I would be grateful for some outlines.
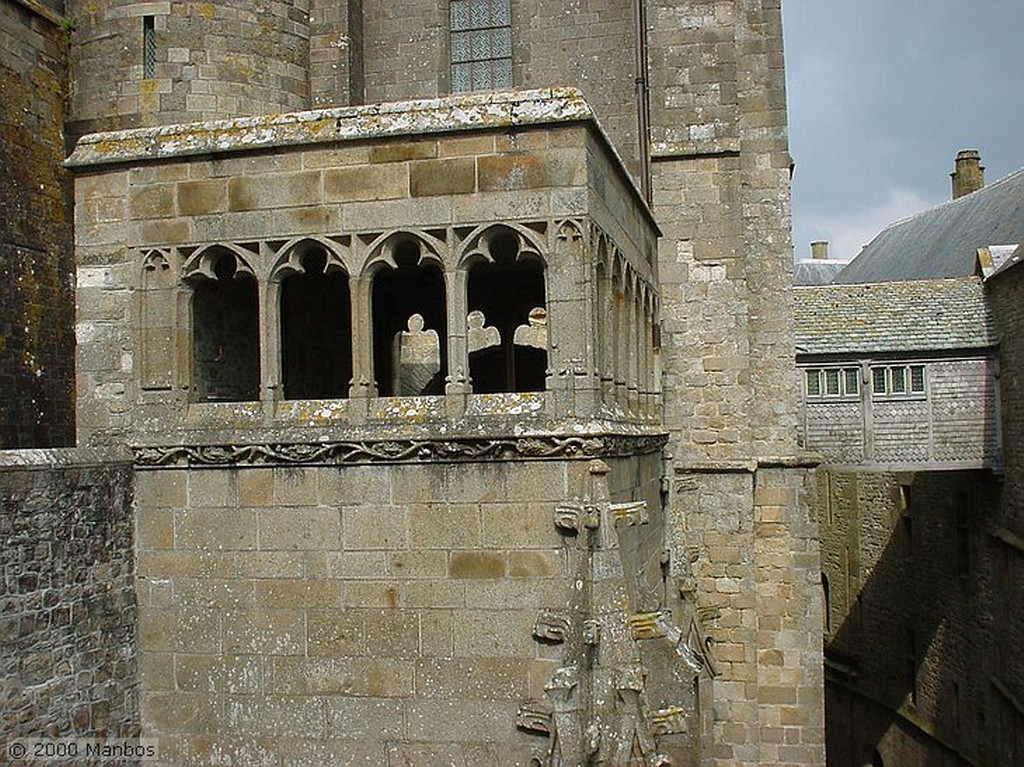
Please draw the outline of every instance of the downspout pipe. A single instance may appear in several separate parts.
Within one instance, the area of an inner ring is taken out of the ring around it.
[[[637,138],[639,154],[641,192],[649,206],[652,202],[651,166],[650,149],[650,101],[648,77],[647,37],[645,0],[633,0],[635,44],[635,91],[637,118]]]

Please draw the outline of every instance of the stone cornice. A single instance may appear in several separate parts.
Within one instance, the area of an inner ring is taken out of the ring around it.
[[[597,124],[594,115],[579,89],[565,88],[504,91],[457,95],[441,98],[326,109],[90,134],[81,139],[66,164],[75,168],[220,153],[380,138],[587,121]]]
[[[596,435],[543,435],[516,437],[472,437],[441,439],[398,439],[374,441],[349,441],[301,443],[267,443],[216,445],[137,446],[133,448],[135,466],[141,469],[174,468],[212,468],[262,466],[333,465],[412,463],[590,459],[650,454],[661,450],[667,442],[666,434],[623,435],[619,434]]]

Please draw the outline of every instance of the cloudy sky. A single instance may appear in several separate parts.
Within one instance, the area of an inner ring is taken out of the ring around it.
[[[967,147],[980,150],[988,184],[1024,166],[1024,60],[1020,43],[1024,29],[1024,0],[783,0],[791,152],[796,164],[793,186],[794,249],[797,258],[809,257],[809,242],[819,239],[829,240],[831,258],[851,258],[887,224],[950,198],[950,174],[956,152]]]

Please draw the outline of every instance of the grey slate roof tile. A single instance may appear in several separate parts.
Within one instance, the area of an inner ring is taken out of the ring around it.
[[[916,280],[960,277],[975,274],[976,254],[978,249],[995,243],[1019,243],[1024,241],[1024,168],[977,191],[892,224],[877,235],[846,268],[835,277],[835,283],[861,283],[897,280]]]
[[[834,278],[848,263],[848,261],[816,259],[807,259],[794,262],[794,285],[820,285],[829,284]]]
[[[915,352],[975,349],[996,346],[997,334],[994,319],[986,303],[981,279],[973,277],[967,278],[819,286],[799,286],[794,288],[797,354],[849,354]]]

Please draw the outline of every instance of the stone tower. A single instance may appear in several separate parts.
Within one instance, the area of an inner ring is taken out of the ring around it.
[[[74,152],[78,302],[78,434],[81,445],[130,445],[136,465],[138,631],[143,734],[157,738],[166,763],[234,762],[413,764],[820,764],[824,760],[818,547],[805,500],[807,469],[795,445],[787,148],[779,3],[506,0],[158,3],[74,3],[72,133],[84,135]]]

